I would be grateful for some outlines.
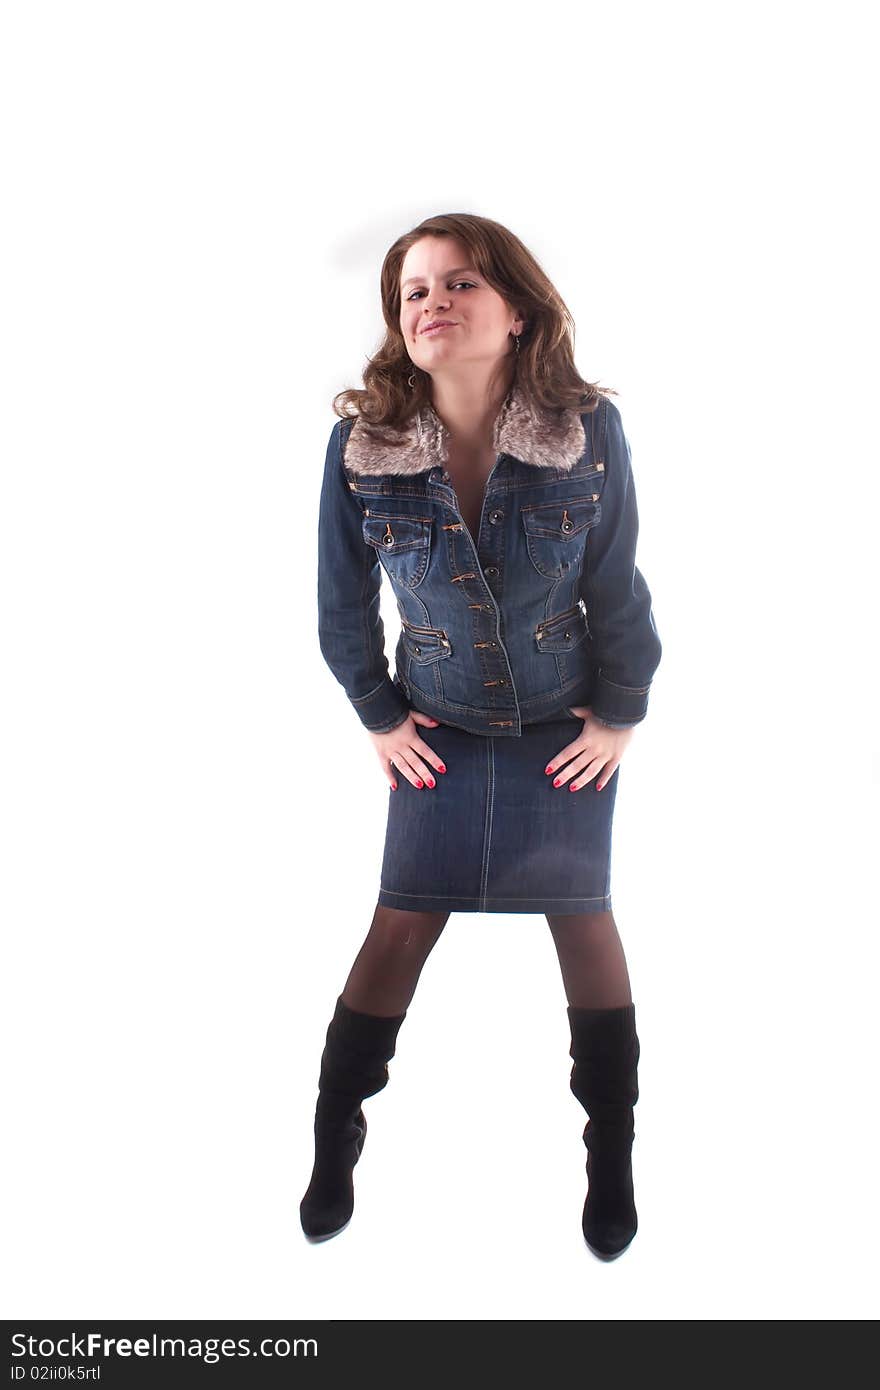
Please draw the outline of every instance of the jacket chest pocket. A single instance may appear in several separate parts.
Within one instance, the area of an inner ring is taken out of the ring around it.
[[[546,578],[559,578],[581,562],[589,530],[600,521],[601,505],[598,492],[569,501],[546,503],[522,508],[521,513],[529,557],[536,570]]]
[[[363,539],[376,550],[381,562],[393,581],[408,588],[418,587],[424,577],[429,563],[432,523],[431,519],[400,515],[372,514],[367,509],[363,522]]]

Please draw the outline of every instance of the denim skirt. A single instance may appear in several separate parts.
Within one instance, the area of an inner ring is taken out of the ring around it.
[[[396,792],[390,788],[379,903],[405,910],[567,914],[611,910],[610,874],[612,826],[619,767],[599,792],[595,778],[575,793],[568,789],[573,776],[557,788],[543,769],[581,731],[582,721],[570,715],[524,726],[519,738],[485,736],[444,724],[418,727],[420,735],[447,766],[445,775],[432,770],[436,786],[419,789],[398,771]]]

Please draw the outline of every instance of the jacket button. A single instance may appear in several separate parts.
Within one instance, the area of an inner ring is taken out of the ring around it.
[[[498,567],[490,566],[485,569],[484,573],[488,576],[496,576],[499,572]]]
[[[494,510],[490,513],[489,520],[491,524],[495,524],[502,520],[504,514],[502,510]]]

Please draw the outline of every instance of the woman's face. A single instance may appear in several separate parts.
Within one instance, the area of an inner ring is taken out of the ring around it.
[[[467,247],[456,238],[429,236],[421,239],[407,251],[401,270],[400,328],[410,357],[416,365],[432,375],[445,371],[454,376],[458,368],[481,363],[490,368],[515,349],[510,334],[521,331],[523,321],[473,267]],[[427,325],[436,320],[448,320],[452,326],[426,332]]]

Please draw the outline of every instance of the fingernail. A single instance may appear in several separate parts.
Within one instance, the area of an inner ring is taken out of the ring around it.
[[[554,770],[552,764],[545,767],[545,774],[547,775],[551,774]]]
[[[597,783],[597,790],[601,790],[604,784],[600,783]]]
[[[417,788],[422,789],[424,785],[424,784],[421,779],[417,779],[417,780],[416,784]]]
[[[561,783],[561,779],[557,778],[558,779],[555,779],[553,783],[554,787],[558,787]]]
[[[438,770],[441,774],[445,774],[446,772],[446,768],[444,765],[440,765]]]
[[[569,786],[569,791],[572,792],[576,792],[579,788],[573,784]]]
[[[428,785],[430,788],[434,788],[436,784],[434,780],[429,778],[428,781]]]
[[[397,784],[396,782],[391,784],[392,786],[392,790],[397,790]]]

